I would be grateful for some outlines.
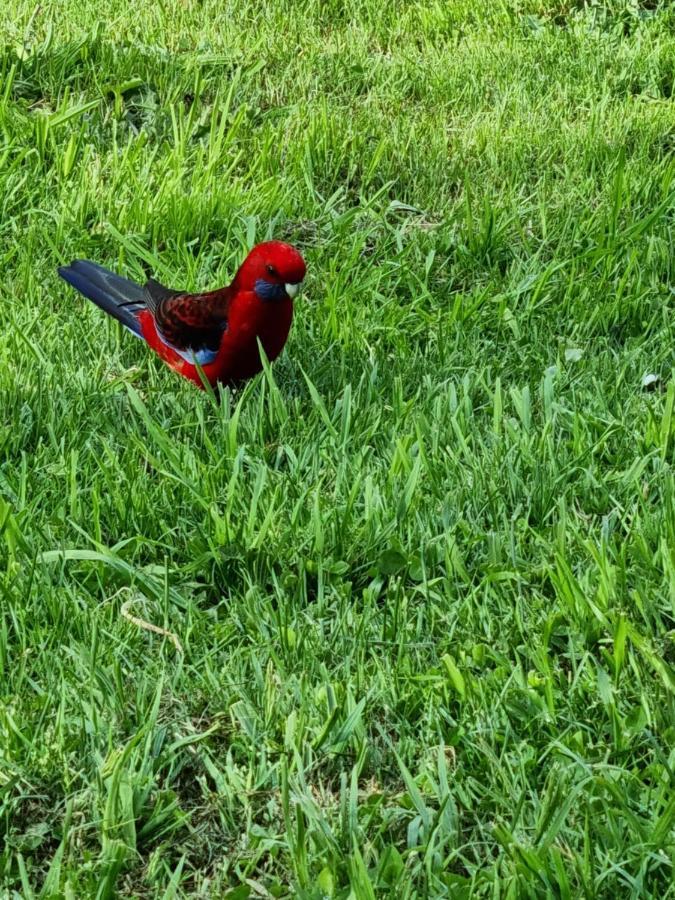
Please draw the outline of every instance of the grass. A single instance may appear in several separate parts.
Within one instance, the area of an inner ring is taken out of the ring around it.
[[[105,9],[91,0],[14,1],[0,12],[0,822],[0,881],[7,897],[519,898],[674,897],[675,382],[673,375],[675,171],[675,10],[669,2],[528,0],[392,2],[112,0]],[[207,288],[226,282],[251,243],[272,235],[296,242],[308,259],[309,275],[287,350],[274,368],[219,404],[181,381],[57,279],[56,265],[84,255],[139,278],[145,269],[176,286]],[[135,626],[124,611],[173,633],[180,643]],[[655,391],[642,389],[645,374],[658,375]]]

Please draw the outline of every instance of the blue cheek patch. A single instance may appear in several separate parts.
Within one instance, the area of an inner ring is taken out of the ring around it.
[[[282,300],[286,297],[286,293],[284,285],[267,281],[264,279],[258,279],[255,283],[255,291],[258,297],[264,302],[278,301]]]

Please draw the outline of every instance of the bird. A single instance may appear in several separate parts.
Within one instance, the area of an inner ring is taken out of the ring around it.
[[[259,349],[259,342],[269,362],[277,358],[286,343],[293,315],[293,302],[306,276],[306,264],[300,252],[289,244],[275,239],[253,246],[229,286],[202,293],[190,293],[166,287],[152,278],[142,285],[119,275],[92,261],[80,259],[58,269],[59,276],[148,345],[171,369],[201,388],[205,389],[204,378],[213,389],[218,383],[235,386],[255,376],[263,367]]]

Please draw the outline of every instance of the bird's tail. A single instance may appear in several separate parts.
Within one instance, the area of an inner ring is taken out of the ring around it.
[[[144,288],[140,285],[87,260],[75,260],[69,266],[59,267],[58,274],[81,293],[139,337],[143,337],[137,315],[146,306],[146,296]]]

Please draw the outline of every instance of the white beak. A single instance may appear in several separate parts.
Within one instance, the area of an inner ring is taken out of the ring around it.
[[[288,296],[292,299],[296,297],[299,292],[302,283],[285,283],[285,289]]]

